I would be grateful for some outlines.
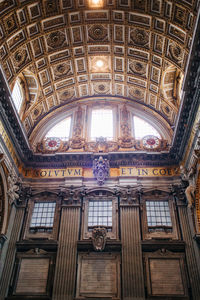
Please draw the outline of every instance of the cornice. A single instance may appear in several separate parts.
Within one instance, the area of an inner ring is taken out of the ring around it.
[[[200,11],[199,11],[197,24],[190,53],[189,55],[188,64],[186,69],[183,90],[182,104],[180,108],[175,130],[172,144],[171,153],[175,153],[175,157],[178,162],[183,158],[184,153],[186,149],[189,138],[198,110],[200,103],[200,73],[199,69],[200,65],[200,57],[199,53],[200,39],[200,24],[199,19]]]

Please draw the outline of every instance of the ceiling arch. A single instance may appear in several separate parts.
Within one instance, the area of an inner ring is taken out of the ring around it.
[[[111,107],[115,108],[117,124],[115,126],[119,125],[120,114],[124,107],[125,106],[130,114],[130,119],[134,115],[141,118],[152,126],[161,134],[162,138],[168,141],[168,144],[171,144],[172,139],[173,135],[173,131],[171,127],[166,120],[158,112],[152,111],[149,107],[142,105],[142,111],[141,108],[141,104],[136,102],[119,97],[113,97],[109,96],[103,97],[91,97],[78,100],[67,104],[63,107],[60,107],[52,111],[48,114],[42,118],[42,120],[35,125],[29,139],[32,146],[33,150],[35,150],[38,143],[42,141],[49,129],[67,117],[71,116],[72,120],[72,127],[75,127],[76,119],[75,114],[78,113],[79,109],[82,111],[81,123],[81,127],[85,129],[83,134],[84,138],[88,138],[88,132],[87,132],[90,127],[90,116],[92,108],[111,108]]]
[[[26,131],[29,136],[37,124],[52,111],[66,104],[85,97],[112,96],[123,97],[148,107],[163,116],[172,127],[175,123],[180,105],[180,90],[194,31],[197,11],[197,1],[192,0],[176,1],[153,0],[149,1],[111,0],[102,0],[99,7],[90,7],[90,1],[82,0],[73,1],[69,0],[18,1],[8,0],[0,3],[0,16],[3,21],[0,26],[0,60],[10,86],[20,74],[27,74],[31,72],[34,76],[35,83],[40,91],[34,101],[30,101],[28,108],[24,110],[21,116]]]

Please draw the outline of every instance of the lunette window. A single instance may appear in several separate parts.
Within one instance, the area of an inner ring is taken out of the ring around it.
[[[102,201],[95,201],[91,200],[89,201],[88,218],[88,229],[91,229],[96,226],[102,226],[107,228],[109,232],[109,229],[112,229],[112,201],[100,200]]]
[[[145,136],[150,135],[156,136],[156,137],[160,138],[160,135],[156,129],[147,122],[144,120],[135,116],[133,117],[134,127],[134,137],[137,139],[141,139]]]
[[[146,210],[148,227],[160,228],[165,227],[171,228],[172,227],[172,223],[170,213],[169,205],[168,201],[146,201]]]
[[[45,137],[47,138],[52,137],[61,138],[59,139],[67,140],[69,139],[70,131],[71,121],[71,117],[69,117],[65,119],[58,123],[53,127],[49,130]]]
[[[38,231],[42,232],[47,231],[52,231],[54,220],[55,211],[56,203],[54,202],[36,202],[34,205],[34,207],[30,225],[30,231]]]
[[[93,111],[92,109],[91,122],[91,139],[94,140],[97,138],[103,137],[109,140],[113,139],[113,113],[112,109],[94,109]]]
[[[12,94],[12,98],[17,111],[19,114],[20,109],[22,105],[23,97],[20,85],[18,81],[16,81],[16,82],[13,89]]]

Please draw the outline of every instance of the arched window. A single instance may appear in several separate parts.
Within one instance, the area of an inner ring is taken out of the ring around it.
[[[71,117],[69,117],[65,119],[58,123],[53,127],[49,130],[45,137],[47,138],[50,137],[55,137],[60,138],[64,140],[68,140],[70,135],[71,119]]]
[[[16,81],[16,82],[13,89],[12,94],[12,98],[17,111],[19,113],[20,110],[22,105],[23,100],[23,96],[19,81]]]
[[[157,136],[155,137],[161,138],[161,137],[157,130],[147,122],[142,119],[135,116],[133,117],[134,129],[134,137],[137,139],[141,139],[145,136],[150,135]]]
[[[109,140],[113,139],[113,110],[111,109],[94,109],[92,110],[91,121],[91,132],[90,136],[92,140],[95,140],[96,138],[103,137],[108,139]]]

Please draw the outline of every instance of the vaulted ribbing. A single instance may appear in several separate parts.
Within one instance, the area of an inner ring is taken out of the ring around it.
[[[2,274],[0,285],[0,300],[4,300],[7,293],[8,288],[12,271],[15,257],[16,249],[16,243],[18,240],[22,223],[23,220],[24,208],[18,208],[16,211],[15,217],[13,225],[6,255],[5,262]]]
[[[186,245],[186,257],[188,269],[189,276],[193,295],[192,295],[194,300],[199,300],[200,298],[200,276],[197,265],[198,263],[196,259],[194,247],[194,243],[191,230],[190,229],[189,221],[188,216],[188,209],[184,206],[179,206],[179,211],[180,223],[182,228],[183,240],[185,241]]]
[[[122,276],[123,280],[122,284],[123,288],[123,300],[133,300],[135,299],[140,300],[145,299],[143,271],[142,260],[141,239],[140,228],[139,211],[139,207],[121,207],[121,229],[122,251]]]
[[[72,300],[74,297],[75,282],[76,270],[76,245],[78,238],[79,224],[80,212],[80,208],[74,208],[64,207],[62,210],[59,240],[57,257],[56,264],[55,277],[53,289],[53,295],[52,300]]]

